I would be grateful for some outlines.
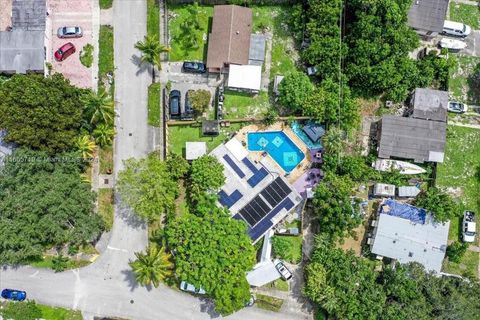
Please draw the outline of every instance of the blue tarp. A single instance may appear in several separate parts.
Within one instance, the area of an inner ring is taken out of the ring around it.
[[[415,223],[425,224],[427,213],[425,209],[419,208],[406,204],[401,203],[390,199],[386,199],[379,209],[379,213],[398,217],[409,220]]]

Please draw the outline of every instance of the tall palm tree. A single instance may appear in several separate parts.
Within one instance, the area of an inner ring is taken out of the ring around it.
[[[135,48],[142,52],[141,61],[143,63],[148,63],[152,65],[152,83],[155,78],[155,65],[161,71],[161,64],[160,55],[165,52],[169,52],[171,49],[161,44],[159,40],[156,36],[150,36],[146,35],[143,41],[139,41],[135,44]]]
[[[80,99],[84,105],[86,117],[90,124],[105,123],[112,123],[114,114],[114,103],[110,95],[104,90],[100,90],[96,93],[91,91],[87,94],[82,96]]]
[[[173,263],[171,260],[171,254],[167,253],[164,247],[160,247],[156,245],[150,245],[147,249],[146,253],[140,252],[135,253],[137,260],[128,262],[133,271],[136,279],[138,283],[144,286],[152,284],[156,287],[158,287],[159,283],[173,274]]]
[[[93,134],[96,143],[102,147],[107,146],[112,144],[114,135],[115,133],[113,126],[111,123],[101,123],[94,129]]]
[[[76,141],[76,146],[78,150],[82,153],[82,157],[85,159],[92,158],[93,156],[94,151],[96,147],[95,142],[91,140],[90,136],[88,135],[85,135],[78,137]]]

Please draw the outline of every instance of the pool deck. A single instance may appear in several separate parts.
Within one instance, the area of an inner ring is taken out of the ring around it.
[[[310,153],[308,148],[305,144],[293,131],[290,126],[282,122],[277,122],[271,126],[257,125],[255,124],[242,127],[234,137],[242,143],[242,144],[247,145],[247,133],[252,132],[277,131],[283,131],[305,155],[304,159],[290,173],[286,178],[292,184],[306,172],[311,167],[312,163],[310,159]],[[270,155],[262,156],[263,152],[259,151],[258,152],[249,150],[249,156],[254,160],[260,161],[268,159],[269,164],[275,167],[277,172],[282,172],[285,176],[286,172],[281,167]]]

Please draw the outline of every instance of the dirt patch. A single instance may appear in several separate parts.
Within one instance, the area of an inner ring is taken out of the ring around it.
[[[382,102],[378,99],[368,99],[359,98],[357,100],[360,106],[360,109],[362,117],[367,116],[371,116],[375,115],[378,109],[382,107]]]
[[[455,198],[459,198],[463,196],[464,195],[464,191],[463,188],[459,187],[449,187],[444,190],[444,191],[450,195]]]

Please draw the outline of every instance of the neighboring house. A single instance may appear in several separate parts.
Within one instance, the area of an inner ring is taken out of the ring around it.
[[[447,110],[449,97],[447,91],[443,91],[431,89],[423,88],[417,88],[414,92],[410,104],[412,108],[412,112],[411,116],[414,118],[421,119],[446,122],[447,116]]]
[[[46,50],[45,46],[46,14],[46,0],[12,0],[11,7],[11,15],[3,8],[0,14],[2,19],[2,28],[0,31],[0,73],[8,74],[33,72],[38,73],[43,73],[45,68],[45,55]]]
[[[380,206],[378,212],[378,220],[373,224],[376,224],[373,234],[373,238],[367,240],[371,245],[371,252],[381,257],[387,257],[396,260],[401,263],[417,262],[421,264],[429,271],[441,272],[442,263],[445,256],[447,245],[449,226],[450,222],[442,223],[436,222],[431,214],[422,209],[406,204],[387,199]]]
[[[408,24],[421,36],[425,38],[432,38],[442,32],[445,18],[449,3],[449,0],[412,0],[412,4],[408,13]]]
[[[247,231],[253,242],[257,241],[286,217],[289,212],[298,206],[302,199],[298,193],[283,176],[271,171],[261,162],[252,161],[249,157],[249,153],[238,139],[234,138],[229,141],[216,147],[209,155],[215,156],[224,167],[225,183],[218,194],[220,205],[229,209],[233,218],[244,221],[248,226]]]
[[[378,142],[378,158],[399,158],[412,160],[417,163],[430,162],[443,162],[446,139],[446,123],[441,121],[433,121],[408,117],[402,117],[390,115],[384,115],[379,123]]]

